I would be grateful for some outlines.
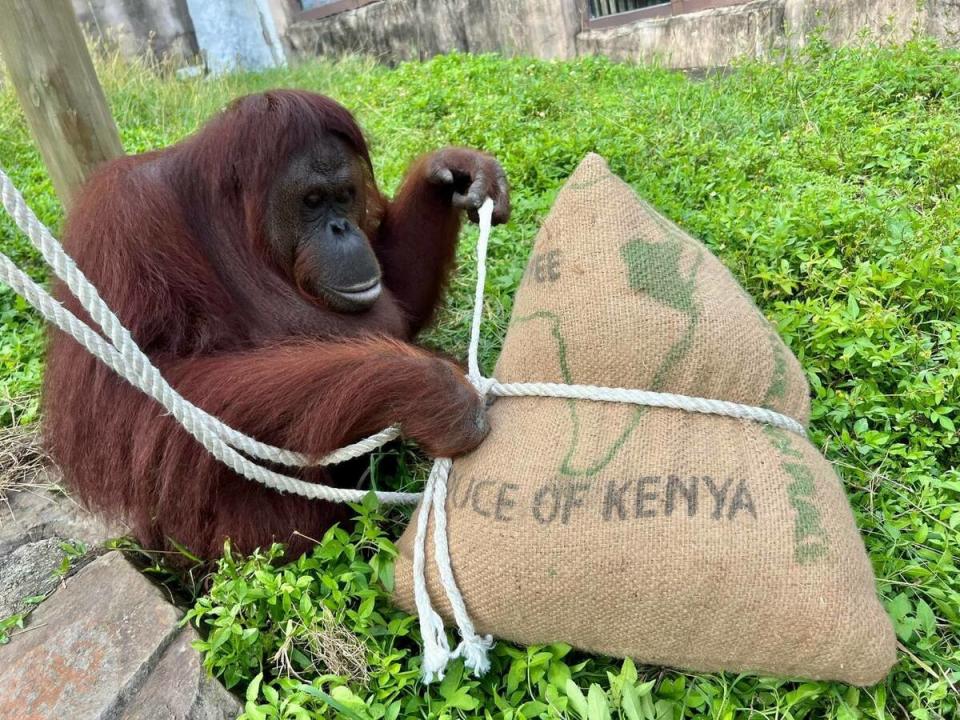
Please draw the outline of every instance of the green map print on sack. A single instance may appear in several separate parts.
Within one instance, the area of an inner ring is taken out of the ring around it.
[[[828,551],[828,535],[822,524],[822,515],[815,501],[817,495],[814,474],[802,460],[802,454],[793,448],[789,435],[778,427],[766,426],[765,431],[770,442],[781,453],[783,470],[792,478],[787,490],[789,501],[795,513],[794,522],[794,559],[799,565],[808,564],[825,556]],[[764,398],[764,406],[769,407],[772,400],[784,397],[787,389],[786,364],[783,347],[778,335],[770,328],[768,337],[773,351],[775,365],[772,379]]]
[[[804,461],[802,454],[793,447],[789,433],[779,428],[767,425],[764,430],[773,447],[780,452],[782,460],[781,467],[792,478],[787,487],[788,499],[795,513],[794,522],[794,560],[801,565],[808,564],[827,556],[830,539],[822,523],[822,514],[817,504],[817,492],[814,473]],[[786,397],[788,386],[784,345],[771,325],[767,331],[774,362],[774,371],[763,402],[763,407],[771,408],[773,401]],[[766,318],[747,293],[742,291],[744,297],[748,299],[759,317],[766,323]]]
[[[816,503],[816,493],[815,476],[808,466],[802,461],[802,454],[793,447],[788,433],[779,428],[769,425],[764,428],[770,442],[781,454],[783,459],[782,467],[792,480],[786,487],[789,501],[795,513],[794,522],[794,560],[801,565],[808,564],[826,556],[828,552],[828,535],[822,523],[822,515]]]
[[[687,315],[687,326],[681,338],[672,346],[655,374],[650,390],[661,391],[670,372],[689,351],[699,323],[700,311],[695,299],[696,276],[703,259],[702,250],[698,252],[688,276],[684,277],[680,267],[682,243],[674,238],[660,243],[649,243],[638,238],[621,246],[621,257],[625,261],[630,288],[637,292],[647,292],[653,299]],[[570,477],[591,477],[605,468],[613,459],[636,429],[640,420],[650,408],[643,406],[636,407],[628,424],[616,439],[600,453],[600,457],[585,467],[574,467],[573,460],[580,446],[581,424],[577,406],[580,401],[570,399],[565,400],[571,413],[572,431],[568,448],[561,462],[560,474]],[[514,319],[519,323],[537,320],[547,320],[557,347],[558,361],[563,382],[569,384],[577,384],[569,366],[565,341],[560,326],[560,318],[553,312],[540,311]]]
[[[621,253],[627,265],[630,285],[635,292],[647,291],[650,297],[688,315],[687,331],[671,349],[653,380],[653,390],[660,391],[670,371],[686,354],[699,323],[699,308],[694,299],[696,273],[702,260],[702,252],[698,254],[689,278],[684,280],[679,268],[682,244],[676,240],[653,244],[635,240],[621,247]],[[816,500],[816,487],[813,473],[803,461],[801,453],[794,449],[787,433],[772,426],[765,426],[771,443],[781,452],[784,460],[782,467],[791,479],[787,489],[789,501],[794,511],[794,557],[798,564],[808,564],[825,556],[828,551],[828,538]],[[774,370],[762,404],[768,407],[774,400],[783,398],[787,392],[787,382],[785,349],[772,327],[767,331],[774,362]],[[765,324],[766,319],[750,297],[741,288],[741,293]],[[638,408],[638,414],[625,435],[618,441],[621,445],[633,430],[644,408]]]
[[[817,561],[828,554],[829,537],[822,523],[822,514],[817,504],[817,491],[814,474],[808,465],[803,462],[802,454],[793,447],[788,433],[774,426],[766,426],[765,431],[772,445],[781,453],[783,470],[792,478],[786,489],[790,504],[794,511],[794,557],[796,562],[802,565]],[[767,336],[774,362],[773,373],[762,403],[764,407],[771,409],[774,401],[782,399],[787,395],[789,381],[785,348],[779,336],[749,294],[738,283],[736,286],[742,297],[753,309],[757,316],[768,328]],[[654,211],[653,216],[667,233],[678,231],[671,222]]]

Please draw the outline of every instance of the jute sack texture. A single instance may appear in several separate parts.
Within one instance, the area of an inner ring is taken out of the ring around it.
[[[523,397],[498,399],[490,410],[492,433],[477,451],[454,462],[447,503],[449,544],[455,576],[478,631],[525,644],[565,642],[583,650],[698,671],[736,671],[871,684],[881,680],[895,661],[895,635],[876,594],[874,575],[839,478],[827,460],[802,435],[741,419],[605,402]],[[732,401],[771,409],[808,424],[810,391],[799,363],[726,268],[701,244],[646,205],[595,155],[589,155],[564,186],[537,237],[494,375],[501,382],[537,381],[645,389]],[[415,612],[411,579],[415,519],[400,539],[395,598],[404,609]],[[449,623],[452,616],[434,566],[432,518],[427,555],[428,586],[433,604]]]

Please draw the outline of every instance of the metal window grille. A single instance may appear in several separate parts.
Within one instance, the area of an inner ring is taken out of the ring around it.
[[[589,0],[589,6],[591,18],[605,17],[622,13],[646,8],[657,5],[664,5],[669,4],[670,0]]]

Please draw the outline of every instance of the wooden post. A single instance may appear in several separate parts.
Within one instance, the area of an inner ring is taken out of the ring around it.
[[[82,33],[69,0],[4,0],[0,28],[0,55],[5,63],[32,132],[58,195],[65,206],[69,206],[77,190],[95,166],[106,160],[122,155],[123,150],[115,124],[98,80]]]

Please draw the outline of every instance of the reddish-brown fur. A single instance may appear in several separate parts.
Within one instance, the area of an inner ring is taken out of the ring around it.
[[[169,149],[110,162],[94,175],[69,215],[64,237],[65,247],[171,384],[189,399],[244,432],[266,442],[319,455],[401,420],[406,433],[437,454],[458,450],[444,445],[447,428],[462,421],[464,403],[451,401],[469,390],[456,368],[407,343],[432,317],[452,265],[460,218],[415,165],[392,204],[379,195],[370,173],[367,233],[380,261],[386,293],[369,312],[358,315],[333,314],[297,292],[286,269],[271,265],[264,238],[265,201],[274,178],[288,158],[331,131],[344,137],[368,166],[369,156],[360,130],[346,109],[321,96],[296,91],[276,91],[241,99],[194,136]],[[157,403],[123,381],[68,337],[54,331],[49,350],[44,402],[47,441],[70,486],[92,507],[124,518],[144,545],[161,549],[173,539],[206,558],[218,555],[227,536],[243,552],[274,541],[291,542],[291,553],[305,548],[294,530],[315,538],[347,512],[343,507],[274,492],[231,473],[174,422]],[[335,470],[302,472],[305,479],[353,486],[357,475]],[[58,296],[79,313],[77,303],[58,287]]]

